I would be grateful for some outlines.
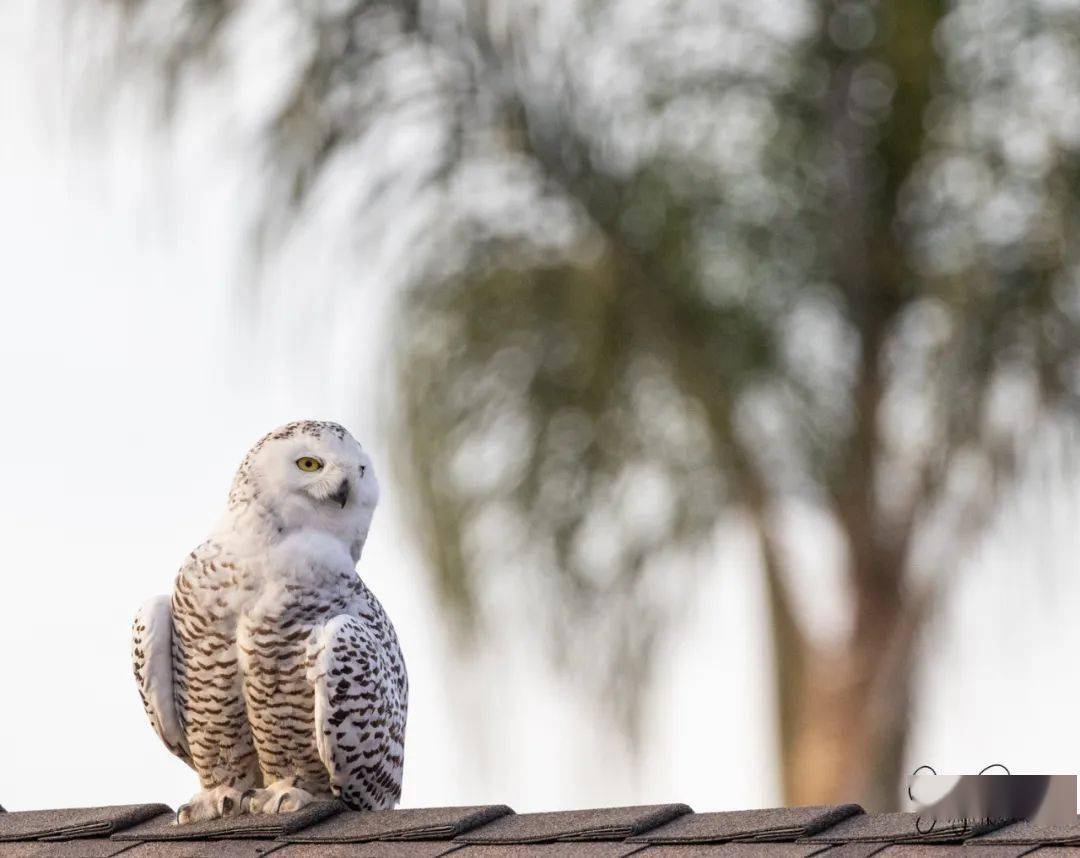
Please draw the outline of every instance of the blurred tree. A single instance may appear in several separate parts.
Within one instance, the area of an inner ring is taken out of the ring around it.
[[[1016,465],[1017,445],[1035,426],[1075,405],[1080,329],[1076,244],[1080,87],[1075,6],[1062,0],[926,0],[911,3],[711,0],[514,3],[491,0],[353,0],[267,5],[218,0],[106,0],[129,52],[156,65],[172,106],[196,65],[223,73],[271,30],[278,63],[266,66],[265,191],[257,233],[266,248],[329,187],[352,197],[355,228],[394,248],[406,297],[400,330],[401,458],[440,593],[462,637],[481,631],[511,591],[564,666],[587,676],[633,738],[658,641],[693,591],[677,554],[706,546],[726,512],[743,512],[756,533],[772,612],[784,789],[793,804],[857,798],[873,808],[896,805],[903,762],[916,638]],[[808,635],[792,588],[793,558],[786,529],[792,506],[810,507],[843,536],[852,627],[839,641]]]

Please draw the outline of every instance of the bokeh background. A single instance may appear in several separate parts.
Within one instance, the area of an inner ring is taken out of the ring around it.
[[[185,799],[197,785],[147,727],[129,671],[128,623],[145,597],[168,591],[180,558],[209,531],[243,452],[265,431],[298,416],[341,420],[373,453],[385,491],[359,571],[387,606],[403,639],[412,681],[404,805],[506,802],[520,811],[677,800],[701,810],[856,799],[869,808],[899,807],[902,777],[921,763],[956,774],[1003,762],[1015,773],[1080,773],[1077,395],[1080,390],[1080,5],[1064,0],[622,2],[103,0],[50,4],[13,0],[0,6],[0,339],[5,480],[0,499],[0,802],[9,809]]]

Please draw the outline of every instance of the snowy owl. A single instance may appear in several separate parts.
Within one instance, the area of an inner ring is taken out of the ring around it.
[[[355,572],[379,493],[370,458],[342,426],[330,422],[297,421],[271,432],[253,446],[235,474],[225,515],[212,535],[186,558],[178,574],[172,597],[158,596],[144,604],[134,622],[133,657],[137,684],[151,724],[168,749],[197,771],[202,789],[176,814],[178,823],[251,813],[296,811],[317,797],[337,796],[356,809],[390,809],[400,798],[407,703],[407,674],[396,634],[381,605]]]

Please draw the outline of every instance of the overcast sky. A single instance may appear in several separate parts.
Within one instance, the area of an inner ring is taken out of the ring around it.
[[[631,769],[610,729],[510,631],[463,676],[447,670],[432,601],[399,510],[379,405],[387,395],[391,299],[374,271],[339,264],[344,254],[316,226],[295,240],[271,270],[257,311],[239,297],[241,226],[257,175],[248,159],[220,139],[220,118],[212,112],[180,129],[171,144],[149,133],[134,106],[96,132],[78,129],[72,86],[64,81],[61,43],[27,0],[0,6],[0,391],[0,443],[6,475],[0,505],[0,803],[10,809],[151,801],[179,804],[198,788],[193,774],[165,751],[147,723],[131,675],[128,645],[131,618],[143,599],[170,590],[180,559],[205,536],[221,510],[233,471],[252,441],[279,424],[302,417],[340,420],[373,452],[384,494],[359,571],[384,602],[402,638],[411,678],[404,805],[505,802],[519,810],[681,800],[701,811],[776,803],[767,637],[752,551],[736,524],[719,529],[715,574],[703,585],[692,614],[664,653],[640,768]],[[917,714],[912,760],[952,772],[975,771],[994,761],[1024,772],[1080,772],[1080,682],[1077,677],[1080,517],[1075,488],[1051,468],[1006,507],[928,639],[923,703]],[[837,599],[824,575],[833,551],[808,521],[799,547],[817,623],[829,624]]]

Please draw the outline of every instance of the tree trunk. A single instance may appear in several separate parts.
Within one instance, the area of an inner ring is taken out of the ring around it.
[[[802,656],[807,666],[793,695],[793,708],[797,714],[791,735],[781,743],[791,749],[789,758],[783,760],[787,804],[804,805],[855,802],[870,811],[897,810],[904,777],[903,765],[908,729],[907,711],[909,670],[902,678],[903,687],[893,687],[895,711],[882,712],[867,687],[872,684],[857,663],[861,661],[851,648],[830,652],[818,647],[808,647]]]
[[[903,603],[898,599],[873,607],[867,599],[858,599],[855,633],[839,646],[829,648],[808,640],[795,623],[775,557],[764,537],[762,543],[767,576],[778,687],[780,750],[784,799],[787,805],[808,805],[855,802],[874,812],[898,809],[904,777],[905,748],[908,736],[914,630],[906,627]]]

